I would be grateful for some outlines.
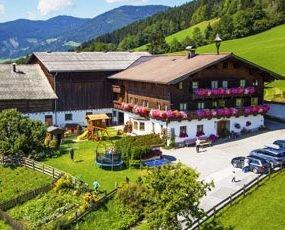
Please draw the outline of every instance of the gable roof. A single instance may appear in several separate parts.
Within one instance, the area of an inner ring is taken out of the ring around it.
[[[269,74],[274,79],[279,78],[279,75],[239,57],[231,53],[227,54],[222,54],[218,55],[214,54],[199,54],[194,57],[189,59],[185,56],[156,56],[152,58],[147,60],[142,57],[143,61],[137,60],[138,65],[133,65],[129,68],[108,78],[110,79],[125,80],[146,82],[162,84],[175,84],[183,80],[189,76],[218,63],[231,58],[238,59],[238,60]]]
[[[38,100],[53,99],[57,99],[57,97],[44,74],[39,65],[21,65],[17,66],[17,72],[12,71],[12,65],[0,64],[0,100]]]
[[[82,53],[74,52],[50,52],[52,53],[44,52],[34,52],[30,60],[35,57],[46,67],[49,72],[77,72],[100,71],[118,71],[123,70],[127,68],[134,62],[138,59],[143,56],[150,56],[149,52],[80,52]]]

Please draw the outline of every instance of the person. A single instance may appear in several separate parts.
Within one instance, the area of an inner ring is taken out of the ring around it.
[[[236,174],[235,169],[232,173],[232,180],[230,181],[235,182],[236,182]]]
[[[199,137],[197,137],[196,144],[196,152],[199,153],[200,143],[201,143]]]
[[[126,175],[126,183],[129,184],[130,180]]]
[[[99,182],[95,180],[93,183],[93,187],[96,192],[99,190],[100,186]]]
[[[245,173],[248,171],[249,165],[249,160],[250,159],[246,158],[245,157],[244,164],[242,171]]]
[[[73,162],[74,160],[74,151],[72,147],[69,152],[70,154],[70,158]]]

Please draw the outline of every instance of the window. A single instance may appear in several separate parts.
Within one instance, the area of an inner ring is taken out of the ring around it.
[[[254,80],[253,82],[253,86],[258,86],[258,80]]]
[[[212,81],[211,83],[212,89],[214,89],[218,88],[218,81]]]
[[[246,80],[240,80],[240,87],[245,87],[246,85]]]
[[[218,102],[217,101],[213,101],[212,103],[212,107],[215,108],[219,107],[218,106]]]
[[[140,122],[140,131],[145,131],[145,123],[144,122]]]
[[[143,100],[143,107],[149,107],[149,102],[147,100]]]
[[[205,135],[204,132],[204,126],[202,125],[197,125],[197,131],[196,136],[199,136],[197,137]]]
[[[198,105],[198,109],[204,109],[204,103],[203,102],[199,102]]]
[[[223,89],[224,88],[228,88],[228,81],[223,81],[222,84]]]
[[[180,129],[180,133],[179,137],[182,138],[188,137],[187,130],[187,126],[181,126]]]
[[[223,65],[223,69],[228,69],[228,65],[229,67],[228,62],[224,62]]]
[[[195,82],[192,82],[192,89],[197,89],[199,86],[197,81],[193,81]]]
[[[183,89],[183,82],[179,82],[178,88],[181,90]]]
[[[132,105],[134,101],[133,97],[130,97],[130,102]]]
[[[158,101],[157,104],[157,109],[161,110],[161,105]]]
[[[180,103],[180,111],[187,111],[187,103]]]
[[[135,98],[134,100],[135,104],[138,104],[138,98]]]
[[[72,114],[65,114],[65,121],[72,121]]]
[[[45,115],[45,124],[49,126],[52,126],[53,122],[53,116],[51,115]]]
[[[256,97],[252,98],[251,99],[251,105],[253,106],[254,105],[258,105],[258,98]]]
[[[225,100],[219,100],[218,105],[218,106],[222,108],[226,106],[225,103],[226,105]]]
[[[136,121],[134,121],[134,130],[138,130],[138,122]]]
[[[236,106],[237,108],[241,108],[243,105],[243,100],[241,98],[237,98],[236,101]]]

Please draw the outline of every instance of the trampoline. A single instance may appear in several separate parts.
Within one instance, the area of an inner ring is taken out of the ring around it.
[[[144,162],[145,166],[150,167],[160,167],[164,165],[170,164],[171,162],[170,160],[163,158],[161,159],[151,160]]]
[[[96,164],[100,166],[101,167],[122,167],[124,162],[122,160],[121,155],[116,153],[110,152],[107,153],[102,155],[97,155],[96,160]]]

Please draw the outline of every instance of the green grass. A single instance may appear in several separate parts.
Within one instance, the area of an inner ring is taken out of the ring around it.
[[[211,19],[213,20],[205,21],[200,23],[183,30],[180,31],[176,33],[166,37],[166,41],[169,45],[171,43],[174,38],[175,38],[180,42],[182,42],[188,36],[192,37],[193,32],[195,27],[197,27],[199,28],[204,32],[206,28],[209,23],[212,25],[218,22],[220,20],[218,19]],[[143,46],[136,48],[135,51],[143,51],[147,50],[147,45],[143,45]]]
[[[95,180],[99,181],[100,185],[101,185],[100,189],[110,191],[115,188],[115,184],[125,182],[126,176],[131,180],[135,181],[138,176],[140,175],[141,171],[136,169],[111,170],[107,170],[99,168],[95,163],[94,164],[96,148],[98,152],[105,152],[105,147],[112,146],[112,143],[108,141],[104,141],[100,143],[93,141],[83,141],[78,143],[65,144],[61,147],[66,149],[73,148],[75,153],[75,162],[71,161],[68,153],[58,158],[48,159],[45,163],[59,169],[71,174],[80,178],[91,186]],[[109,134],[111,137],[111,139],[116,139],[116,131],[113,129],[109,129]]]
[[[225,228],[231,226],[236,230],[252,229],[253,230],[269,230],[271,229],[280,230],[284,229],[285,223],[284,215],[285,211],[285,173],[284,171],[275,175],[270,179],[265,182],[260,187],[253,191],[247,196],[228,208],[225,209],[217,218]]]
[[[12,230],[12,228],[8,225],[4,223],[4,222],[0,220],[0,229],[3,230]]]
[[[16,169],[7,168],[0,166],[0,202],[5,201],[16,197],[26,192],[39,187],[52,181],[52,178],[38,172],[22,167],[14,168]]]

